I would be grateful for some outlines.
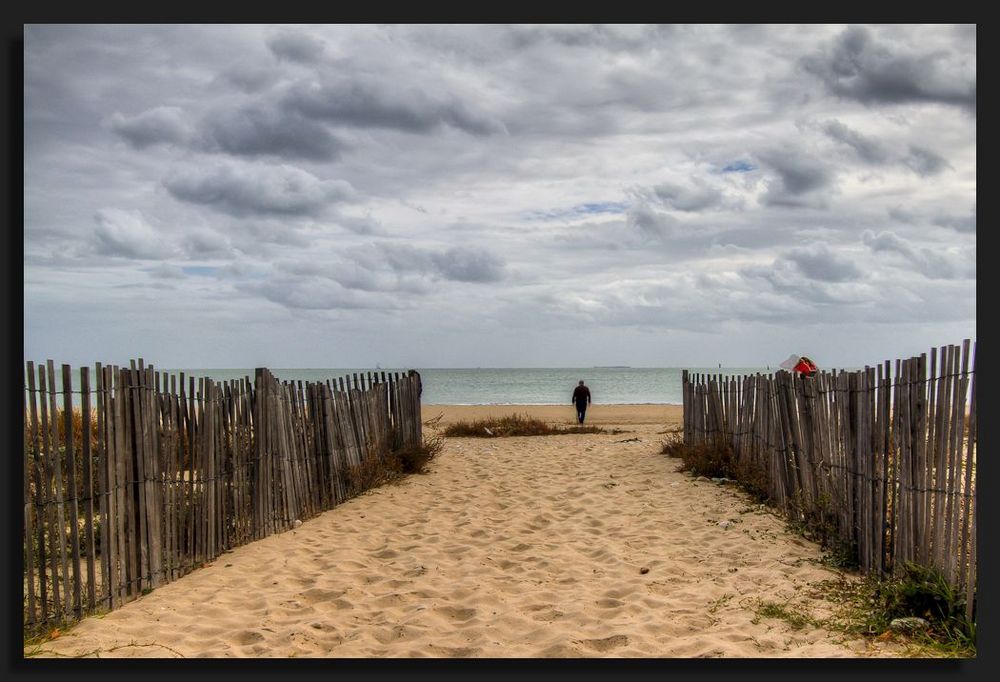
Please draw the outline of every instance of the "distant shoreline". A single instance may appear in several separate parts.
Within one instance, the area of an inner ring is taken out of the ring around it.
[[[520,414],[558,424],[576,424],[576,415],[574,407],[570,403],[537,405],[523,404],[465,405],[451,404],[423,404],[421,408],[423,421],[438,420],[437,427],[462,421],[467,422],[498,417]],[[671,424],[678,425],[682,423],[683,407],[679,404],[608,404],[593,403],[588,409],[585,424],[590,425]]]
[[[568,401],[564,403],[524,403],[494,402],[486,403],[482,402],[470,403],[459,402],[439,403],[422,403],[422,407],[553,407],[572,406],[572,402]],[[593,402],[592,407],[607,406],[621,407],[644,406],[683,406],[683,402]]]

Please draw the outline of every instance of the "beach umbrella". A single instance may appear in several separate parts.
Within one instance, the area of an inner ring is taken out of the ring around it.
[[[781,363],[780,363],[779,367],[787,371],[792,371],[798,363],[800,359],[800,355],[792,354],[790,357]]]

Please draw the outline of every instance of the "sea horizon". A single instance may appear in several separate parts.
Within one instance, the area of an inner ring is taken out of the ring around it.
[[[358,374],[404,372],[410,369],[420,372],[423,386],[421,400],[424,405],[555,405],[569,404],[574,386],[582,379],[589,386],[596,404],[678,405],[683,403],[682,384],[683,372],[732,376],[741,376],[775,371],[778,367],[646,367],[603,366],[597,367],[455,368],[405,367],[267,368],[280,381],[324,382]],[[221,382],[255,378],[255,368],[158,367],[154,363],[154,369],[161,374],[199,378],[206,377]],[[78,367],[73,367],[74,404],[79,405],[80,376]],[[57,370],[54,377],[57,394],[62,391],[62,374]],[[92,375],[91,390],[95,391],[96,383]]]
[[[372,373],[402,373],[412,369],[421,373],[423,387],[422,402],[427,405],[553,405],[568,404],[572,390],[581,379],[591,388],[595,403],[648,405],[663,404],[682,404],[682,373],[734,376],[773,373],[779,366],[667,367],[616,366],[582,367],[457,367],[451,368],[417,367],[267,367],[279,380],[316,382]],[[222,382],[254,378],[256,367],[163,367],[153,364],[154,369],[161,374],[199,378],[205,377]],[[73,366],[72,377],[76,404],[79,400],[80,366]],[[54,379],[57,393],[62,392],[62,375],[58,364]],[[837,372],[859,369],[855,367],[837,367]],[[91,372],[91,390],[95,391],[96,379]]]

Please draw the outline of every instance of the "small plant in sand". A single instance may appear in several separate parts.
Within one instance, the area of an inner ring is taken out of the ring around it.
[[[424,440],[418,445],[403,446],[389,454],[389,466],[402,475],[426,473],[426,465],[443,449],[443,439],[440,435]]]
[[[704,443],[689,446],[678,439],[664,441],[661,453],[682,460],[681,471],[688,471],[695,475],[710,477],[732,477],[734,460],[732,450],[727,446]]]
[[[682,461],[680,471],[690,471],[693,475],[714,478],[728,478],[734,480],[741,488],[758,502],[766,502],[768,498],[768,479],[765,471],[749,462],[742,462],[737,459],[729,446],[721,443],[704,443],[693,445],[687,445],[678,436],[663,442],[661,453]]]
[[[496,417],[468,422],[461,421],[451,424],[444,429],[444,435],[450,437],[480,437],[543,436],[551,435],[607,433],[603,428],[594,426],[554,427],[539,419],[525,415],[515,414],[501,417]]]
[[[862,585],[865,595],[872,606],[868,621],[869,629],[885,631],[893,619],[912,617],[924,618],[928,623],[928,630],[917,633],[916,642],[940,646],[975,656],[976,626],[974,615],[971,621],[966,617],[967,602],[964,593],[954,588],[939,570],[909,562],[903,565],[901,576],[886,580],[869,580]]]
[[[392,451],[381,457],[374,448],[370,448],[368,455],[361,464],[349,468],[345,475],[349,497],[353,497],[367,490],[398,480],[407,475],[417,473],[425,473],[426,464],[440,452],[443,446],[443,440],[440,436],[422,440],[419,445],[405,445]]]
[[[873,576],[857,579],[841,573],[836,579],[814,582],[811,597],[822,598],[835,604],[835,612],[827,618],[815,618],[802,604],[783,603],[762,599],[752,599],[740,605],[754,612],[753,624],[765,619],[783,620],[794,629],[814,627],[879,642],[895,642],[904,646],[906,655],[914,657],[944,657],[971,658],[976,656],[976,626],[965,618],[965,597],[952,589],[938,570],[907,563],[903,575],[893,578],[880,578]],[[890,625],[895,618],[923,617],[928,623],[927,628],[906,632],[895,632]]]
[[[755,616],[751,621],[755,625],[763,619],[776,619],[785,621],[792,628],[798,630],[803,629],[808,626],[817,628],[826,626],[825,622],[815,619],[801,606],[794,605],[789,602],[781,603],[767,600],[755,599],[752,605]]]

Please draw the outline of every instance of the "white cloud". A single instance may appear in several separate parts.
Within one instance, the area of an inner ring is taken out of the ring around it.
[[[353,198],[355,193],[349,182],[342,180],[323,180],[302,169],[287,165],[243,164],[228,162],[209,164],[200,168],[188,168],[172,172],[163,183],[172,196],[181,201],[202,205],[238,216],[261,214],[295,216],[318,214],[331,204]]]
[[[105,208],[98,211],[94,218],[97,224],[93,232],[96,250],[99,254],[135,259],[159,259],[170,255],[172,251],[157,232],[144,218],[140,210],[131,211],[114,208]]]
[[[408,345],[415,362],[485,364],[476,357],[511,357],[503,328],[517,329],[516,341],[542,362],[587,363],[593,355],[571,339],[602,339],[639,364],[704,363],[727,335],[756,356],[766,356],[776,342],[814,346],[850,335],[896,343],[896,335],[871,330],[884,325],[919,325],[908,342],[951,343],[956,329],[975,330],[976,181],[975,28],[931,25],[861,26],[312,25],[306,26],[84,25],[29,25],[24,50],[25,341],[29,352],[75,351],[41,319],[49,312],[80,308],[101,322],[88,337],[103,356],[116,346],[127,357],[121,319],[141,318],[151,354],[176,352],[178,331],[197,319],[206,337],[231,338],[224,330],[252,319],[255,337],[243,350],[265,356],[282,349],[285,364],[334,361],[318,353],[311,338],[336,338],[337,362],[361,364],[378,347],[384,364],[394,348],[384,330],[394,325],[417,341]]]

